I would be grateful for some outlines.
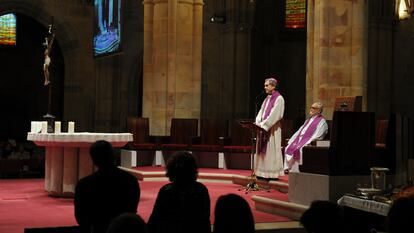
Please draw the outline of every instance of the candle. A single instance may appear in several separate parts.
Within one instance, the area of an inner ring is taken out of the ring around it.
[[[41,124],[41,133],[47,133],[47,130],[48,126],[47,121],[42,121]]]
[[[60,121],[56,121],[55,124],[55,133],[61,133],[61,122]]]
[[[41,121],[37,121],[36,124],[36,133],[41,133],[42,131],[42,122]]]
[[[31,125],[30,132],[32,133],[36,133],[36,122],[35,121],[31,121]]]
[[[75,125],[76,124],[72,121],[71,121],[69,122],[68,123],[68,133],[74,133]]]

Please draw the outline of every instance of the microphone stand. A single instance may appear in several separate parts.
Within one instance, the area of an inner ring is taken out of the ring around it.
[[[256,182],[257,179],[255,173],[254,157],[256,148],[256,137],[258,132],[255,130],[251,129],[251,174],[249,178],[249,182],[244,189],[245,190],[245,194],[247,194],[251,191],[256,191],[263,190]],[[256,117],[257,116],[259,99],[264,93],[265,95],[265,91],[260,92],[255,98],[255,103],[254,101],[255,107],[255,112],[254,117]],[[269,190],[265,190],[268,191],[269,193]]]

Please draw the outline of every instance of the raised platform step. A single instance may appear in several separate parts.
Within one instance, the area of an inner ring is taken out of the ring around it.
[[[256,223],[255,226],[255,232],[258,233],[306,233],[306,230],[301,226],[299,222],[295,221],[290,221],[292,222],[285,222],[265,223]]]
[[[302,213],[310,207],[308,206],[290,202],[286,200],[281,200],[269,197],[262,196],[258,195],[253,195],[252,199],[255,203],[255,208],[260,211],[277,215],[286,217],[290,219],[297,220],[299,220],[301,215],[304,214]]]
[[[209,182],[209,181],[216,182],[232,183],[242,185],[240,186],[245,186],[252,181],[250,177],[251,172],[250,170],[234,169],[212,169],[200,168],[198,178],[199,180]],[[134,175],[140,180],[146,181],[163,180],[167,180],[167,177],[165,177],[165,172],[163,167],[155,166],[147,166],[145,167],[135,167],[131,168],[121,167],[120,168]],[[264,189],[276,190],[283,193],[287,194],[289,187],[288,180],[288,176],[282,176],[279,180],[275,181],[255,180],[258,186]]]
[[[308,208],[308,206],[288,202],[287,194],[289,189],[288,176],[284,176],[276,181],[267,181],[259,179],[254,180],[259,188],[266,190],[276,190],[281,194],[268,193],[261,191],[251,197],[255,204],[255,208],[260,211],[289,218],[293,220],[298,220],[303,212]],[[246,187],[252,181],[250,176],[251,172],[250,170],[231,169],[214,169],[200,168],[198,179],[203,182],[218,182],[239,184],[241,188]],[[164,167],[156,166],[144,166],[131,168],[120,167],[120,168],[129,172],[134,175],[140,180],[146,181],[165,180],[169,179],[165,175]],[[302,232],[303,228],[299,226],[297,221],[293,221],[291,226],[281,231],[274,231],[275,229],[271,227],[268,229],[263,225],[264,228],[259,231],[262,232]],[[292,231],[292,227],[296,230],[298,231]]]

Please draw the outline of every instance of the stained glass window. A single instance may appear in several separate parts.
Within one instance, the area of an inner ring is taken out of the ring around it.
[[[16,45],[16,15],[14,14],[6,14],[0,16],[0,45]]]
[[[305,28],[306,26],[306,0],[286,0],[285,15],[285,27],[289,29],[296,29]]]

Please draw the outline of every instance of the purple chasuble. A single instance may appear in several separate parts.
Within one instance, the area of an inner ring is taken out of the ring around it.
[[[267,97],[263,105],[266,108],[263,115],[262,114],[261,120],[263,120],[267,118],[270,114],[270,113],[273,108],[277,98],[278,96],[279,98],[280,94],[278,91],[275,91],[271,94],[273,95],[269,98]],[[260,133],[259,136],[259,144],[260,148],[258,148],[261,154],[262,153],[266,153],[268,140],[268,137],[266,136],[262,133]],[[268,105],[267,103],[269,101]],[[266,104],[267,105],[267,109],[266,106]]]
[[[302,132],[302,131],[309,122],[311,118],[307,119],[307,120],[302,128],[302,129],[298,134],[292,143],[287,147],[286,152],[287,154],[292,155],[295,160],[299,160],[300,156],[300,150],[304,145],[311,138],[315,131],[319,123],[323,118],[322,114],[315,117],[315,118],[309,126],[300,140],[299,139]]]

